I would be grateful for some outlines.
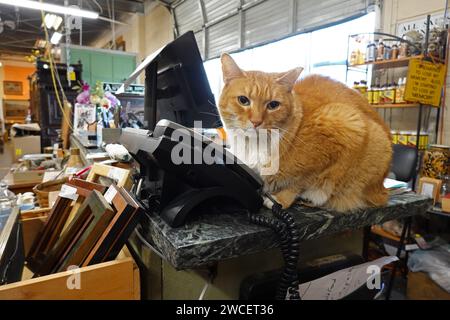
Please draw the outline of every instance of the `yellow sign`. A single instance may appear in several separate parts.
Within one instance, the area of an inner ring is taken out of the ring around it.
[[[445,65],[422,60],[419,58],[417,59],[412,59],[409,63],[409,67],[407,80],[404,97],[405,100],[411,102],[417,102],[423,104],[439,107],[440,105],[441,91],[444,83],[445,75]]]

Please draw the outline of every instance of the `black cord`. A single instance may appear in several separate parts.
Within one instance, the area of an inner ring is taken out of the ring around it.
[[[292,215],[286,211],[282,210],[281,205],[272,199],[273,203],[272,212],[275,218],[248,213],[249,220],[253,223],[271,228],[280,238],[280,245],[285,264],[284,269],[279,282],[275,298],[278,300],[285,300],[288,293],[291,300],[300,300],[298,289],[299,284],[297,267],[299,258],[299,236],[295,221]]]

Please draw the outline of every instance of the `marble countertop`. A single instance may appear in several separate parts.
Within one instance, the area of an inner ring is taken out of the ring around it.
[[[148,214],[139,229],[146,241],[150,243],[173,267],[179,270],[199,267],[213,262],[259,252],[278,247],[278,238],[271,229],[250,223],[244,213],[222,213],[220,214],[205,214],[179,228],[171,228],[157,214]],[[338,233],[347,230],[357,229],[391,220],[425,213],[432,205],[432,199],[412,193],[391,196],[387,206],[380,208],[372,208],[344,214],[317,208],[308,207],[296,204],[288,210],[294,215],[299,228],[300,240],[305,241]],[[85,159],[87,154],[102,152],[102,149],[85,149],[75,136],[71,135],[71,144],[80,148],[83,161],[90,165],[92,161]],[[271,211],[263,208],[259,214],[272,216]]]
[[[156,214],[149,215],[143,223],[141,231],[146,240],[154,246],[164,258],[178,270],[194,268],[221,260],[264,251],[279,246],[277,237],[271,229],[250,223],[244,213],[231,213],[229,214],[206,214],[179,228],[171,228]],[[294,215],[299,229],[300,241],[305,241],[338,233],[347,230],[357,229],[391,220],[420,214],[428,210],[432,205],[432,200],[426,197],[412,193],[408,193],[400,195],[392,196],[386,206],[381,208],[372,208],[344,214],[317,208],[308,207],[297,204],[288,210]],[[263,208],[259,214],[271,216],[271,211]]]

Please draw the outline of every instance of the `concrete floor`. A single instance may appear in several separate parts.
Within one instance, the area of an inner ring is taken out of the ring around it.
[[[13,162],[13,152],[12,143],[9,141],[3,145],[3,148],[0,147],[0,180],[7,174]]]

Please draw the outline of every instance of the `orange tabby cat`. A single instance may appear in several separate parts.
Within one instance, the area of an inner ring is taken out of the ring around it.
[[[384,205],[388,198],[388,193],[383,186],[383,182],[388,173],[391,160],[391,141],[389,131],[377,114],[360,94],[340,83],[323,76],[313,75],[296,82],[303,68],[299,68],[283,73],[268,73],[241,70],[229,55],[223,54],[222,59],[223,78],[225,83],[219,102],[219,110],[226,129],[279,129],[280,136],[279,151],[279,170],[275,175],[262,176],[265,184],[265,191],[271,193],[284,208],[290,207],[298,196],[310,201],[316,206],[322,206],[342,212],[359,208]]]

